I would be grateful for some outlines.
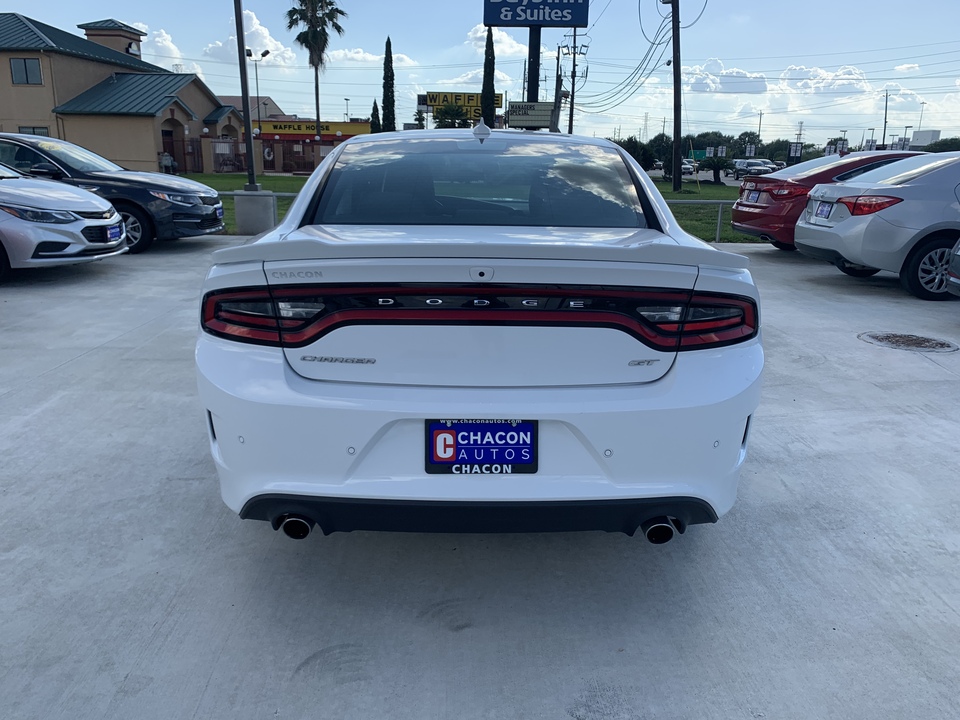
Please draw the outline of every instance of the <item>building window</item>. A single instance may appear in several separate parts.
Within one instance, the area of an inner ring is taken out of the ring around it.
[[[42,80],[39,58],[11,58],[10,60],[13,84],[18,85],[42,85]]]
[[[39,136],[49,137],[49,127],[31,126],[19,126],[18,131],[21,134],[29,134]]]

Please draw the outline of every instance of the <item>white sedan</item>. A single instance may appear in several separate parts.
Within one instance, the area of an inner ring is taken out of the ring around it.
[[[124,227],[120,216],[108,201],[88,191],[48,180],[29,178],[4,165],[0,165],[0,282],[15,268],[27,268],[90,262],[127,252]]]
[[[226,505],[243,518],[262,519],[300,539],[317,526],[325,533],[363,529],[459,532],[581,530],[642,531],[651,542],[664,543],[691,524],[714,522],[734,505],[763,365],[758,294],[743,257],[717,250],[683,232],[645,172],[617,146],[605,140],[515,131],[478,129],[389,133],[353,138],[335,149],[309,180],[280,226],[249,244],[216,252],[203,291],[196,361],[210,444]]]

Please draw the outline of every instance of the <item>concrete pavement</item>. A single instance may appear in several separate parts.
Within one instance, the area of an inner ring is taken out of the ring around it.
[[[625,720],[959,717],[960,713],[960,530],[960,353],[924,354],[876,347],[856,337],[868,331],[911,333],[960,343],[960,302],[926,303],[905,294],[889,273],[858,281],[822,263],[762,245],[725,246],[748,254],[762,294],[767,373],[737,506],[715,526],[696,526],[665,547],[603,533],[486,536],[355,533],[291,541],[264,523],[238,520],[221,502],[196,395],[192,354],[201,282],[212,250],[240,239],[208,238],[158,244],[147,253],[90,265],[19,273],[0,289],[0,664],[0,715],[7,720],[323,718]]]

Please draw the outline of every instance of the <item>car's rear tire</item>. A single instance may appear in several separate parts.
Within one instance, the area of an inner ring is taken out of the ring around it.
[[[11,273],[11,265],[6,252],[2,244],[0,244],[0,283],[6,281],[9,277]]]
[[[849,263],[844,261],[840,261],[835,265],[839,270],[845,274],[852,277],[863,278],[872,277],[881,271],[878,269]]]
[[[924,239],[917,245],[907,258],[900,272],[901,286],[908,292],[921,299],[935,301],[948,300],[953,297],[948,291],[948,266],[950,261],[951,251],[957,240],[956,234],[939,234]]]
[[[789,252],[796,251],[796,246],[791,243],[789,244],[774,240],[771,240],[771,245],[776,248],[780,250]]]
[[[133,254],[144,252],[151,246],[156,238],[155,230],[152,222],[148,215],[140,208],[130,205],[122,205],[117,208],[123,220],[127,236],[126,242],[129,252]]]

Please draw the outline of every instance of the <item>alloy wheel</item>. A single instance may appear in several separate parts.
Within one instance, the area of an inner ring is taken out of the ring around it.
[[[922,287],[931,292],[940,293],[946,290],[948,279],[948,269],[950,258],[950,250],[946,248],[937,248],[925,255],[919,264],[917,271],[917,278]]]
[[[120,214],[125,227],[126,233],[126,239],[127,245],[133,245],[139,241],[143,234],[143,227],[139,220],[133,215],[125,211]]]

